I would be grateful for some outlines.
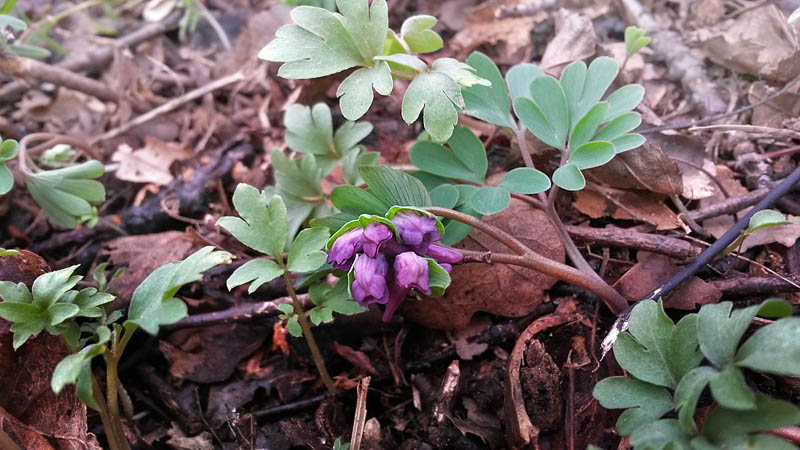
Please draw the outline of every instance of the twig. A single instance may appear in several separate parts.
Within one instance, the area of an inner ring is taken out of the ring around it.
[[[676,124],[667,125],[639,130],[638,133],[642,134],[646,134],[669,130],[674,130],[694,127],[711,123],[717,120],[728,117],[737,115],[767,103],[786,93],[796,82],[800,80],[800,75],[776,92],[756,102],[729,112],[720,113],[698,120],[681,122]]]
[[[216,90],[245,79],[245,75],[243,71],[238,71],[234,73],[221,78],[188,92],[182,96],[171,100],[155,108],[150,111],[135,118],[128,122],[97,137],[92,140],[92,144],[105,140],[111,139],[120,135],[138,126],[176,109],[184,104],[196,99]]]
[[[780,137],[792,139],[800,139],[800,132],[788,129],[779,129],[762,126],[731,124],[722,124],[718,125],[694,126],[687,130],[691,132],[702,131],[706,131],[710,130],[715,131],[739,131],[743,132],[769,136],[774,138]]]
[[[321,403],[325,397],[324,395],[319,395],[311,398],[287,404],[256,411],[251,413],[255,418],[260,418],[277,415],[286,416],[292,413],[306,409]]]
[[[366,402],[369,384],[372,378],[368,376],[361,380],[357,387],[357,399],[356,410],[354,418],[350,447],[351,450],[360,450],[361,443],[363,435],[367,411],[366,406]]]
[[[683,259],[696,256],[700,253],[700,249],[682,240],[676,238],[654,234],[642,233],[630,230],[613,227],[608,227],[601,229],[582,226],[569,226],[565,227],[574,240],[606,246],[628,248],[662,254],[673,257]]]
[[[701,209],[690,211],[689,216],[696,221],[701,221],[718,216],[735,213],[755,204],[765,197],[772,189],[768,187],[756,190],[740,196],[732,197],[724,201],[718,202]]]
[[[792,173],[773,189],[744,216],[722,236],[705,250],[693,261],[672,277],[641,300],[628,307],[624,312],[620,314],[601,345],[604,355],[612,348],[619,334],[627,329],[631,310],[640,302],[646,300],[654,300],[665,297],[704,266],[709,263],[739,237],[741,231],[747,228],[751,217],[756,213],[769,207],[786,194],[800,181],[800,167],[797,167]]]
[[[203,327],[234,322],[247,321],[276,315],[280,313],[278,306],[282,304],[292,304],[292,298],[287,296],[272,300],[254,303],[250,303],[233,307],[228,309],[207,313],[191,315],[175,323],[167,325],[162,325],[161,329],[168,330]],[[309,300],[308,294],[298,294],[298,298],[304,306],[308,304]]]
[[[800,284],[800,277],[795,276],[782,278],[770,277],[744,277],[720,280],[715,280],[710,282],[725,295],[737,295],[741,296],[748,295],[767,295],[782,292],[798,292],[797,284]]]

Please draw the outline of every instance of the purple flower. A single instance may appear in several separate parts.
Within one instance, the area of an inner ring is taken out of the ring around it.
[[[440,238],[440,233],[436,227],[436,222],[434,218],[427,216],[420,215],[410,211],[404,211],[398,213],[391,219],[397,230],[404,244],[411,246],[419,251],[424,252],[430,242],[438,241]]]
[[[354,266],[354,280],[351,289],[354,300],[363,306],[366,306],[372,303],[378,303],[385,304],[389,298],[389,291],[386,278],[388,272],[389,266],[385,257],[381,254],[374,258],[362,254],[356,260]]]
[[[395,277],[395,283],[404,288],[416,288],[425,293],[430,295],[429,280],[428,261],[413,252],[400,253],[395,259],[393,265]]]
[[[457,250],[448,247],[432,244],[427,249],[426,255],[434,259],[440,263],[456,263],[461,261],[463,257],[462,253]]]
[[[366,227],[363,233],[363,253],[370,257],[376,257],[382,245],[391,240],[394,236],[392,230],[386,225],[381,223],[373,222]]]
[[[362,250],[364,229],[357,227],[346,232],[337,238],[334,242],[328,254],[327,263],[334,263],[334,269],[343,270],[348,270],[352,266],[355,255]]]
[[[452,265],[447,263],[440,263],[439,265],[448,273],[450,273],[452,270]]]
[[[390,294],[382,318],[382,322],[389,322],[411,289],[402,287],[395,282],[390,289]]]

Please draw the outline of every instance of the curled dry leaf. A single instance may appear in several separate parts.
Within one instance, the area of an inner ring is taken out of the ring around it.
[[[449,41],[451,46],[461,58],[465,58],[471,52],[481,46],[486,45],[497,48],[498,57],[494,61],[499,64],[515,64],[529,59],[530,49],[530,34],[535,26],[550,16],[545,10],[531,16],[504,18],[495,18],[495,12],[501,1],[488,1],[480,4],[466,11],[466,25]]]
[[[788,216],[787,218],[792,224],[772,226],[759,229],[750,234],[743,242],[741,248],[742,252],[754,247],[773,243],[777,243],[787,247],[792,247],[800,236],[800,217],[796,216]]]
[[[667,195],[680,194],[683,190],[683,182],[680,170],[675,162],[655,144],[651,143],[648,135],[648,140],[643,146],[616,156],[608,163],[600,167],[584,171],[585,175],[591,180],[618,189],[638,189]]]
[[[749,192],[740,182],[733,177],[734,172],[725,165],[717,165],[717,179],[723,186],[730,196],[736,196],[745,194]],[[729,215],[724,215],[705,220],[702,223],[703,228],[710,234],[716,238],[721,237],[729,229],[733,226],[735,222],[733,216]],[[725,199],[725,197],[716,185],[714,187],[715,192],[713,196],[700,200],[699,204],[700,208],[712,205]],[[748,208],[740,212],[743,214],[750,208]]]
[[[573,10],[561,9],[555,14],[556,28],[556,34],[547,46],[541,60],[540,67],[548,73],[557,76],[566,65],[574,61],[584,60],[594,55],[597,42],[596,34],[590,18]]]
[[[404,301],[402,308],[404,316],[427,327],[442,329],[457,329],[465,326],[476,312],[481,311],[508,317],[519,317],[530,313],[546,298],[543,291],[550,288],[557,280],[533,270],[504,264],[469,263],[455,266],[451,274],[452,282],[445,295],[438,298],[424,298],[420,301]],[[500,213],[484,217],[485,221],[508,232],[545,257],[561,262],[565,261],[565,252],[558,234],[545,214],[516,199],[512,199],[507,209]],[[503,253],[510,252],[506,247],[479,231],[475,230],[457,246],[465,249]]]
[[[678,216],[666,206],[663,195],[639,191],[623,191],[595,186],[575,193],[576,199],[573,205],[576,209],[592,218],[609,217],[625,220],[631,220],[653,224],[659,230],[669,230],[681,227],[682,223]]]
[[[144,148],[134,150],[126,144],[122,144],[112,156],[112,161],[119,162],[120,166],[114,174],[121,180],[142,183],[152,183],[160,185],[168,185],[174,178],[169,169],[173,161],[188,159],[191,155],[191,150],[181,144],[165,142],[148,136]]]

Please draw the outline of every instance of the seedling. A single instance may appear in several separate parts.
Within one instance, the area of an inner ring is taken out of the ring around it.
[[[13,187],[14,181],[13,176],[9,168],[7,167],[6,162],[16,157],[18,152],[18,143],[14,140],[2,140],[0,137],[0,195],[3,195],[9,192]]]
[[[743,243],[751,234],[757,230],[764,228],[776,226],[792,224],[792,222],[787,220],[783,214],[777,211],[768,209],[760,211],[754,214],[750,219],[747,229],[741,231],[739,238],[730,245],[722,254],[728,254],[738,248],[740,248]]]
[[[646,36],[647,31],[641,28],[630,26],[625,29],[624,37],[626,52],[626,60],[646,46],[652,41],[652,38]]]
[[[30,291],[25,284],[0,280],[0,317],[12,322],[13,344],[15,351],[32,337],[44,331],[62,337],[73,353],[57,365],[52,376],[51,387],[56,394],[69,384],[75,384],[78,397],[88,406],[99,412],[111,449],[126,450],[130,448],[123,432],[118,402],[118,364],[127,345],[135,331],[140,328],[153,335],[157,334],[160,326],[177,322],[187,316],[187,307],[183,301],[175,297],[178,290],[184,285],[200,280],[203,272],[217,265],[231,262],[232,256],[228,253],[205,247],[179,262],[164,265],[152,272],[137,288],[132,296],[126,320],[122,324],[116,323],[122,316],[121,311],[110,311],[108,307],[115,297],[107,292],[108,282],[102,265],[93,273],[97,287],[74,289],[81,277],[74,274],[77,265],[38,276]],[[102,355],[105,361],[107,378],[105,395],[100,391],[91,369],[91,359]],[[8,256],[14,253],[3,250],[0,256]],[[110,279],[119,275],[119,270]]]
[[[617,432],[622,436],[630,436],[630,442],[636,449],[708,449],[737,448],[794,449],[793,445],[773,435],[759,432],[800,424],[800,407],[754,391],[746,383],[743,369],[771,374],[795,377],[800,376],[800,317],[790,317],[792,306],[782,300],[766,300],[762,304],[732,311],[731,302],[703,306],[698,313],[686,315],[676,325],[665,313],[660,302],[646,301],[636,306],[631,315],[629,332],[621,333],[614,347],[616,361],[633,377],[609,377],[596,384],[593,395],[607,409],[626,409],[617,421]],[[714,401],[712,408],[701,425],[695,418],[698,401],[708,385]],[[761,328],[740,345],[740,341],[756,315],[777,319],[772,323]],[[672,412],[679,418],[661,418]]]
[[[21,32],[27,30],[27,23],[20,19],[9,15],[13,12],[18,0],[6,0],[0,8],[0,48],[4,51],[13,53],[19,56],[38,59],[47,59],[51,53],[47,50],[37,46],[26,44],[15,43],[13,32]]]

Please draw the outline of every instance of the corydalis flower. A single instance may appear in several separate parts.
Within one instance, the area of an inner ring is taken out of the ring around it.
[[[363,238],[364,230],[359,227],[357,227],[339,236],[333,244],[329,252],[327,260],[328,263],[333,263],[334,269],[347,270],[352,266],[355,255],[362,250],[363,244]]]
[[[390,291],[390,295],[382,318],[383,321],[389,321],[413,287],[424,293],[430,295],[428,261],[413,252],[410,251],[398,254],[393,263],[394,277]]]
[[[386,278],[388,273],[389,266],[387,260],[382,254],[378,254],[375,258],[362,254],[356,260],[353,269],[354,280],[351,289],[354,300],[363,306],[366,306],[372,303],[378,303],[385,304],[389,298],[389,291]]]
[[[363,252],[368,256],[374,258],[378,253],[382,245],[391,240],[394,236],[392,230],[385,224],[376,222],[372,222],[364,229],[362,238],[363,248]]]
[[[451,248],[433,244],[431,244],[426,251],[426,255],[434,259],[441,264],[442,263],[456,263],[461,261],[463,257],[463,254],[457,250]]]
[[[439,240],[441,236],[439,231],[436,226],[436,222],[434,218],[428,216],[424,216],[410,211],[403,211],[396,214],[391,220],[395,226],[404,244],[417,248],[424,253],[429,243]]]

